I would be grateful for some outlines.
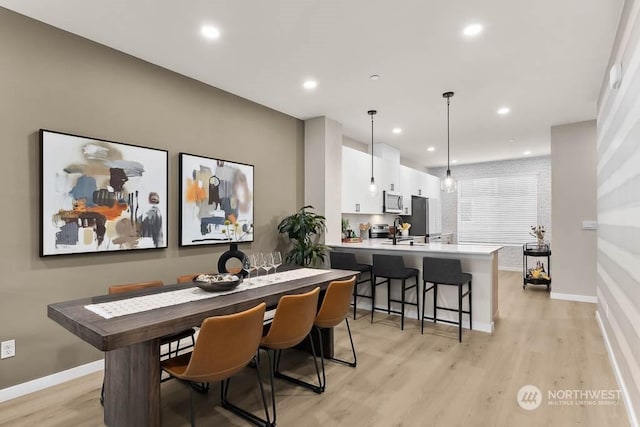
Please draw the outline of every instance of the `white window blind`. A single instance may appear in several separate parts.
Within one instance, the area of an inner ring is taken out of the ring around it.
[[[518,175],[487,178],[460,180],[458,184],[458,242],[466,243],[522,244],[533,239],[529,234],[532,225],[537,225],[537,175]]]

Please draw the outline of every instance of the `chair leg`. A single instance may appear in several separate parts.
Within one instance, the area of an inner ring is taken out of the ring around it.
[[[401,303],[401,330],[404,330],[404,323],[405,303],[405,298],[406,292],[405,288],[406,284],[406,280],[402,279]]]
[[[469,311],[470,330],[474,329],[472,327],[472,281],[470,280],[468,285],[469,287],[468,297]]]
[[[458,311],[459,323],[458,322],[459,330],[459,342],[461,342],[462,334],[462,309],[463,311],[462,302],[462,291],[463,285],[459,285],[458,288],[458,307],[459,307]]]
[[[357,284],[354,285],[353,296],[353,300],[354,304],[353,311],[353,315],[354,321],[356,318],[357,300]]]
[[[253,360],[256,365],[256,371],[263,405],[265,413],[265,419],[262,419],[251,413],[233,404],[228,401],[228,391],[230,382],[230,378],[222,381],[221,384],[221,405],[225,408],[256,425],[261,426],[271,426],[267,403],[259,367],[257,363],[256,355]]]
[[[353,362],[351,362],[333,357],[327,359],[334,361],[353,367],[357,367],[357,358],[354,343],[352,338],[352,334],[350,328],[349,321],[348,323],[348,318],[345,317],[345,320],[348,332],[353,358]],[[319,327],[318,330],[320,332]]]
[[[424,320],[426,301],[426,282],[423,282],[423,294],[422,298],[423,304],[422,303],[421,322],[421,334],[425,333],[424,332]]]
[[[272,408],[273,420],[271,425],[274,426],[276,425],[276,403],[274,383],[274,374],[276,363],[276,350],[272,350],[273,352],[273,357],[270,350],[266,349],[269,367],[269,374],[271,394]]]
[[[416,292],[416,308],[417,318],[419,321],[420,317],[420,307],[419,288],[419,279],[417,275],[416,278],[415,286]]]
[[[317,330],[320,347],[320,354],[321,366],[322,374],[322,378],[321,382],[319,377],[319,382],[321,389],[323,393],[326,389],[326,377],[324,359],[323,342],[320,328],[316,327],[314,328]],[[311,332],[310,335],[311,337]]]
[[[387,312],[389,316],[391,314],[390,305],[391,295],[390,297],[391,292],[390,289],[391,283],[391,279],[388,279],[388,277],[386,281],[387,285]]]
[[[281,349],[279,352],[276,361],[274,373],[275,377],[284,379],[297,385],[310,389],[316,393],[321,394],[324,390],[321,377],[316,355],[315,348],[311,332],[310,332],[308,336],[310,343],[315,368],[318,382],[318,385],[313,384],[280,372],[279,368],[281,357]]]
[[[190,406],[190,417],[191,427],[195,427],[195,417],[194,413],[193,394],[193,389],[188,383],[187,385],[189,390]]]
[[[438,323],[437,322],[437,296],[438,284],[436,283],[434,283],[433,290],[434,288],[433,301],[434,305],[433,308],[433,312],[434,324]]]
[[[377,280],[375,276],[372,276],[372,301],[371,314],[371,318],[370,323],[373,323],[373,320],[375,308],[375,304],[376,284],[376,280]]]

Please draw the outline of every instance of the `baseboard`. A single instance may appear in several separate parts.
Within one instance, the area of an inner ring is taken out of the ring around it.
[[[573,294],[568,294],[553,292],[553,290],[550,294],[551,299],[562,300],[572,301],[577,302],[584,302],[597,304],[598,301],[596,296],[589,296]]]
[[[499,264],[498,269],[498,270],[503,271],[522,272],[522,267],[501,266],[500,266]]]
[[[43,377],[0,390],[0,403],[10,400],[51,387],[92,373],[100,371],[104,369],[104,360],[102,359],[96,361]]]
[[[638,418],[634,411],[626,384],[621,374],[618,363],[612,348],[610,342],[606,329],[603,324],[602,319],[598,310],[596,310],[595,316],[600,329],[614,374],[618,385],[622,391],[624,403],[630,423],[634,427],[638,427],[640,426]]]

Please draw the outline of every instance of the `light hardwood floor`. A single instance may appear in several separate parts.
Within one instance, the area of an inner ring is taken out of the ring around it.
[[[418,322],[408,320],[404,331],[400,331],[398,318],[377,314],[373,325],[364,313],[351,324],[358,353],[358,365],[355,369],[327,362],[328,388],[322,396],[277,379],[278,425],[283,426],[589,426],[629,426],[624,405],[572,404],[550,405],[546,398],[549,390],[618,390],[595,317],[595,306],[591,304],[551,300],[543,287],[529,287],[523,292],[520,273],[499,272],[500,317],[493,335],[480,332],[464,332],[462,344],[458,343],[456,327],[425,324],[425,335],[420,335]],[[94,374],[24,397],[0,404],[0,426],[102,426],[102,409],[98,400],[102,378],[102,374]],[[164,426],[189,426],[188,390],[175,380],[162,384],[162,417]],[[196,395],[198,426],[239,426],[247,423],[219,407],[219,387],[213,386],[209,395]],[[248,368],[232,384],[229,399],[257,411],[259,407],[254,373]],[[545,401],[536,409],[528,411],[519,407],[516,396],[519,389],[526,384],[536,385],[542,392]],[[310,362],[303,354],[293,354],[282,363],[298,372],[311,373]],[[349,356],[345,331],[336,331],[339,355]]]

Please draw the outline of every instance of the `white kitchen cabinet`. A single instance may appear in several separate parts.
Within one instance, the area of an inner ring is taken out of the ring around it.
[[[380,190],[378,195],[374,198],[370,197],[368,190],[371,176],[371,155],[348,147],[342,146],[342,213],[349,213],[378,214],[382,212],[382,190]],[[379,158],[374,157],[374,176],[377,184],[380,186],[379,178],[382,166]]]

